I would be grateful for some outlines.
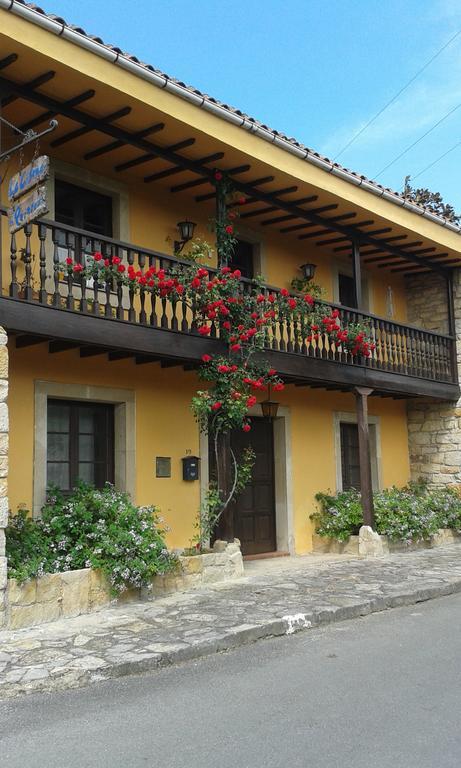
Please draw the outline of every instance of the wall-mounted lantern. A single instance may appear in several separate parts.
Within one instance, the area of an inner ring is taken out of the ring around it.
[[[269,383],[268,390],[268,398],[261,402],[261,408],[263,417],[271,421],[276,418],[278,413],[279,403],[271,400],[271,386]]]
[[[180,240],[174,242],[174,250],[176,254],[180,253],[184,247],[186,243],[190,241],[193,238],[196,225],[197,224],[189,220],[185,220],[177,223],[177,227],[180,235]]]
[[[310,263],[305,263],[307,264],[300,265],[299,268],[301,271],[304,279],[308,281],[312,280],[314,278],[316,267],[318,265]]]

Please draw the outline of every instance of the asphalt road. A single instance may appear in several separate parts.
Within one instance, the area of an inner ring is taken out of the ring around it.
[[[81,690],[31,696],[0,703],[0,765],[4,768],[166,768],[383,768],[461,768],[461,594],[414,606],[391,611],[284,638],[264,641],[233,651],[143,676],[114,680]]]

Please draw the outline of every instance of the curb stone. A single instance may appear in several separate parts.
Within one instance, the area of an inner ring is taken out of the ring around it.
[[[19,679],[3,685],[0,689],[0,699],[7,699],[21,694],[48,693],[84,687],[109,679],[146,673],[175,664],[189,661],[220,652],[228,651],[263,639],[285,635],[291,635],[324,625],[357,618],[390,609],[410,605],[461,592],[461,577],[437,585],[396,592],[390,595],[366,598],[348,606],[320,606],[318,610],[275,618],[256,624],[240,624],[214,637],[195,641],[192,646],[173,642],[171,650],[157,652],[146,650],[135,660],[105,661],[94,656],[88,656],[89,669],[76,669],[71,664],[53,669],[48,677],[34,676],[33,666]]]

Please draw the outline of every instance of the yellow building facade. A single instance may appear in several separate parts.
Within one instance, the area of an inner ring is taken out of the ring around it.
[[[252,505],[262,507],[272,529],[272,551],[302,553],[311,550],[316,492],[341,490],[358,477],[357,388],[367,391],[371,476],[375,488],[406,484],[410,476],[407,415],[408,398],[454,400],[458,395],[447,302],[445,335],[414,328],[408,301],[410,277],[435,271],[443,276],[461,258],[459,231],[434,215],[312,153],[251,120],[187,88],[22,3],[0,3],[0,88],[4,96],[3,116],[23,129],[43,130],[55,114],[59,127],[41,140],[38,152],[49,154],[51,166],[47,187],[49,211],[44,219],[10,237],[6,220],[8,178],[19,169],[19,155],[11,160],[1,185],[2,227],[2,288],[0,322],[9,336],[9,501],[12,511],[21,505],[38,515],[50,478],[63,477],[71,465],[100,479],[110,464],[110,480],[131,494],[136,503],[158,505],[169,527],[169,546],[188,546],[209,478],[207,437],[200,434],[189,404],[199,384],[196,368],[205,343],[188,329],[173,328],[170,306],[163,327],[140,321],[139,306],[130,320],[127,299],[109,291],[110,313],[82,312],[80,287],[72,304],[66,303],[68,287],[62,275],[55,282],[57,261],[87,253],[96,245],[136,262],[170,263],[180,220],[196,222],[195,235],[215,245],[209,222],[215,214],[215,195],[211,177],[214,167],[227,172],[246,199],[236,225],[242,262],[272,286],[289,289],[302,264],[316,264],[315,280],[323,289],[323,299],[336,305],[352,323],[358,313],[370,323],[379,348],[372,360],[353,363],[327,353],[308,356],[282,346],[269,351],[287,387],[280,395],[278,417],[268,426],[262,425],[260,402],[252,414],[271,444],[259,450],[270,469],[263,469],[241,518],[236,510],[236,536],[247,526],[242,539],[249,554],[262,550],[252,539]],[[183,480],[183,458],[200,458],[200,480]],[[98,460],[94,458],[106,418],[111,422]],[[21,160],[27,162],[36,149],[34,142]],[[3,150],[12,144],[12,136],[5,134]]]

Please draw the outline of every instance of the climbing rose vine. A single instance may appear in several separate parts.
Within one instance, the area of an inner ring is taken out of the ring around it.
[[[240,271],[226,266],[215,272],[196,264],[176,264],[168,270],[152,266],[138,271],[133,265],[125,266],[119,257],[104,258],[101,253],[95,252],[85,266],[68,258],[64,267],[70,280],[76,274],[87,279],[93,279],[102,287],[109,283],[119,289],[127,286],[131,293],[169,299],[173,303],[181,301],[194,314],[194,331],[205,338],[218,338],[224,343],[219,354],[204,354],[201,361],[199,376],[208,386],[198,391],[192,401],[192,409],[203,431],[227,432],[238,427],[248,431],[251,427],[249,412],[261,394],[267,392],[269,385],[274,393],[283,390],[285,385],[277,372],[265,360],[264,350],[271,335],[282,327],[290,327],[298,345],[309,344],[321,338],[342,351],[346,351],[355,356],[369,357],[374,348],[364,328],[357,325],[345,326],[341,323],[338,310],[316,301],[310,294],[292,296],[285,288],[277,292],[266,289],[258,280],[242,283]]]

